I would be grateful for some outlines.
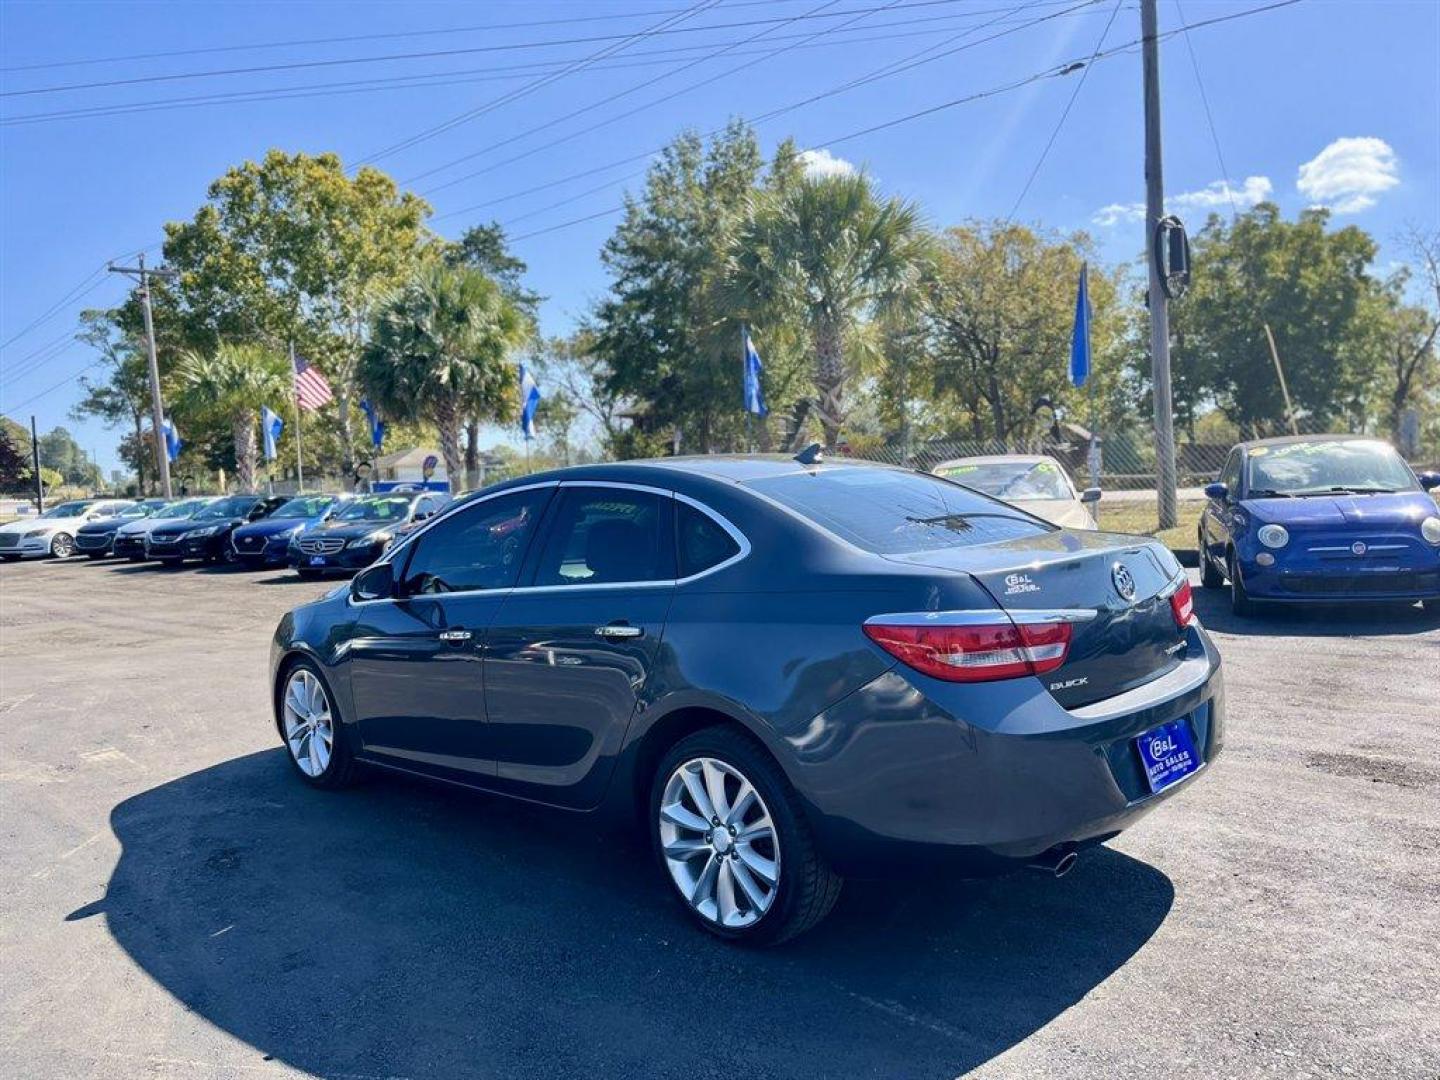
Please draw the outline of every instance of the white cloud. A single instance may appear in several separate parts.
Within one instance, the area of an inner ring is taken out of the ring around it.
[[[1176,212],[1190,210],[1207,211],[1212,209],[1227,208],[1233,203],[1238,208],[1248,208],[1268,198],[1273,193],[1273,185],[1267,177],[1253,176],[1247,177],[1238,188],[1222,180],[1214,181],[1200,189],[1170,196],[1167,200],[1167,211]],[[1092,222],[1101,227],[1112,227],[1123,224],[1139,223],[1145,219],[1145,203],[1114,203],[1101,208],[1092,215]]]
[[[1375,205],[1375,196],[1399,184],[1398,159],[1390,145],[1378,137],[1343,137],[1333,141],[1315,157],[1298,168],[1297,190],[1317,205],[1326,206],[1338,213],[1354,213]]]
[[[804,150],[798,156],[798,160],[808,177],[817,178],[853,175],[858,169],[849,161],[833,155],[826,149]]]

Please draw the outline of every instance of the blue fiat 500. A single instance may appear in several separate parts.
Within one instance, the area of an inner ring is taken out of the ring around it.
[[[1241,615],[1252,613],[1255,602],[1330,602],[1353,599],[1440,605],[1440,514],[1430,490],[1440,485],[1440,473],[1415,474],[1389,443],[1365,437],[1325,435],[1269,439],[1239,444],[1232,451],[1217,482],[1205,487],[1208,502],[1201,516],[1198,539],[1203,585],[1217,589],[1229,582],[1232,610]]]

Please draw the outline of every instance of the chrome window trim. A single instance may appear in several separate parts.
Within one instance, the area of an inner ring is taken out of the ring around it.
[[[1073,608],[1069,609],[980,609],[969,611],[939,611],[888,613],[873,616],[865,620],[865,625],[890,625],[911,626],[918,625],[967,626],[1005,624],[1030,625],[1040,623],[1080,623],[1094,619],[1098,613],[1096,609]]]
[[[394,556],[421,537],[434,525],[462,508],[467,509],[501,496],[549,487],[606,487],[645,492],[682,501],[708,516],[725,530],[741,547],[737,554],[696,574],[681,578],[631,582],[583,583],[534,586],[514,586],[503,589],[462,590],[429,595],[430,599],[487,595],[539,594],[562,591],[672,587],[688,584],[732,566],[749,555],[753,549],[747,537],[726,517],[702,502],[680,492],[648,485],[619,481],[591,480],[550,480],[512,487],[470,500],[450,504],[456,509],[446,508],[398,544],[394,545],[371,566],[393,561]],[[356,599],[352,592],[346,599],[351,606],[395,602],[397,598]]]

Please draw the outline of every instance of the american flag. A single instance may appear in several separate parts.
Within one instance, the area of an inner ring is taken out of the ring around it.
[[[294,361],[295,370],[294,375],[295,395],[300,406],[311,411],[316,411],[332,400],[334,396],[330,385],[321,372],[297,355]]]

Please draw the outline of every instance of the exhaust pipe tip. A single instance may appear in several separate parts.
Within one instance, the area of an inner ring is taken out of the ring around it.
[[[1073,869],[1078,859],[1077,853],[1072,849],[1055,849],[1041,854],[1027,864],[1028,868],[1051,876],[1057,879],[1063,877]]]

